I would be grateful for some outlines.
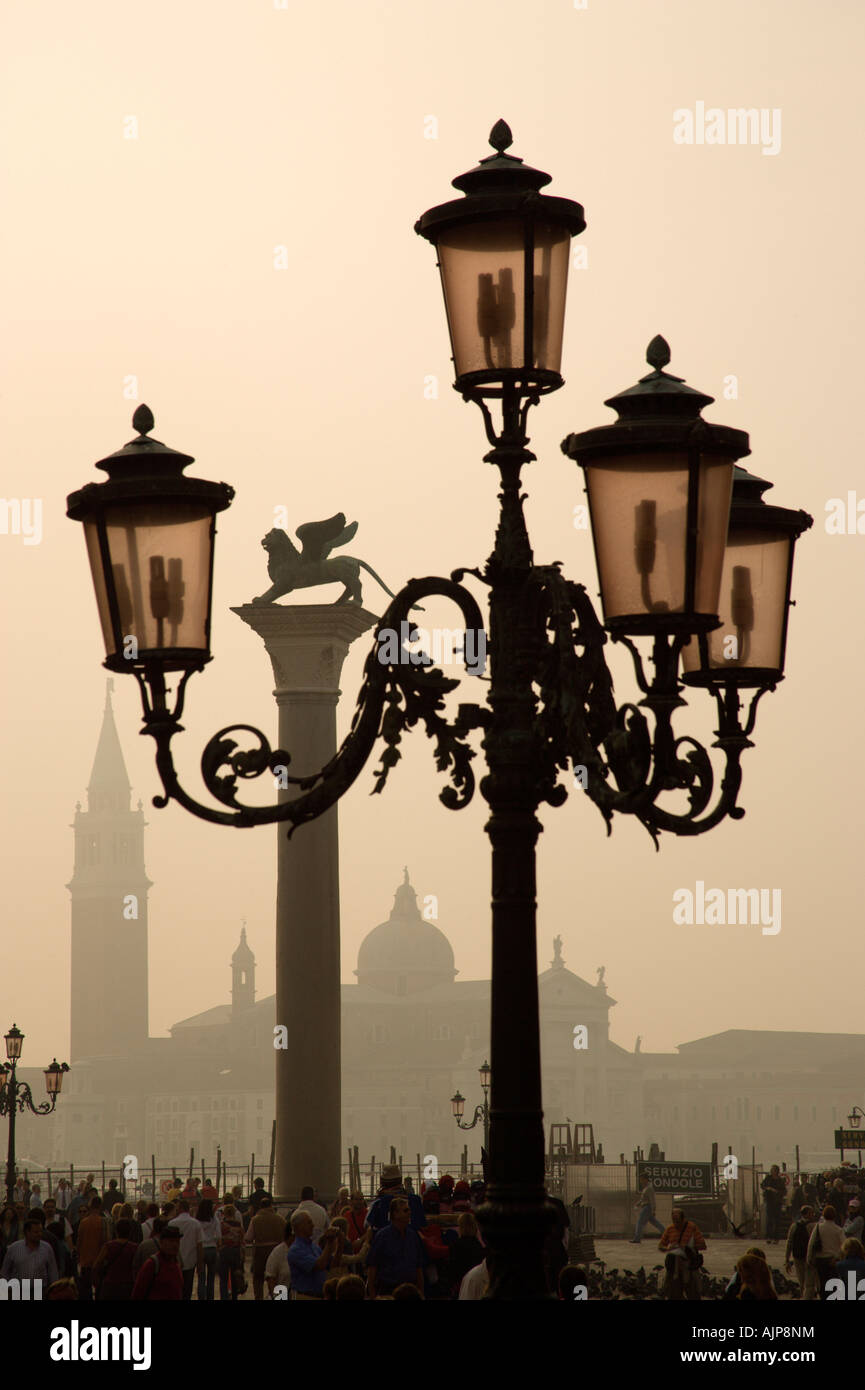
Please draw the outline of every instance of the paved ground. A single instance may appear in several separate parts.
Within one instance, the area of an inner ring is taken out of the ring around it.
[[[728,1236],[707,1236],[704,1257],[704,1269],[714,1277],[731,1276],[734,1271],[736,1261],[752,1245],[765,1251],[769,1266],[784,1272],[784,1243],[769,1245],[760,1237],[750,1237],[741,1240]],[[644,1238],[639,1245],[630,1244],[625,1238],[595,1238],[596,1257],[605,1262],[608,1269],[616,1268],[636,1273],[641,1265],[647,1270],[664,1262],[664,1257],[657,1247],[657,1240]]]

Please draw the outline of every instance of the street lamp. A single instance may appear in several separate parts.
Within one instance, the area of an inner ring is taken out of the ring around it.
[[[9,1114],[9,1128],[6,1184],[8,1205],[13,1205],[15,1181],[15,1124],[17,1110],[24,1111],[25,1106],[35,1115],[45,1115],[53,1112],[61,1090],[63,1074],[69,1070],[68,1063],[59,1064],[55,1058],[44,1072],[49,1101],[35,1105],[29,1084],[17,1080],[16,1067],[21,1056],[24,1036],[14,1023],[5,1037],[7,1064],[0,1065],[0,1115]]]
[[[489,1131],[490,1113],[488,1101],[488,1092],[490,1084],[491,1068],[486,1060],[479,1070],[480,1079],[484,1094],[483,1103],[475,1108],[473,1119],[470,1123],[462,1123],[465,1104],[465,1099],[458,1090],[451,1099],[453,1115],[459,1127],[464,1130],[472,1130],[482,1119],[484,1128],[484,1153],[489,1154]]]
[[[718,629],[734,462],[749,452],[747,434],[701,419],[709,398],[665,371],[670,351],[661,337],[649,344],[649,375],[611,400],[617,422],[564,440],[562,448],[585,468],[606,626],[632,655],[642,700],[617,706],[603,648],[608,638],[583,585],[568,581],[557,564],[535,564],[523,512],[521,468],[534,459],[525,429],[528,409],[561,384],[560,363],[570,239],[585,227],[581,205],[539,193],[550,178],[507,153],[511,132],[500,120],[489,137],[495,153],[453,182],[465,195],[426,212],[414,228],[436,246],[455,366],[455,390],[478,405],[502,485],[494,549],[483,569],[462,566],[446,578],[411,579],[394,598],[377,627],[351,728],[336,755],[317,773],[289,780],[297,795],[273,806],[247,806],[238,799],[238,779],[252,779],[291,761],[251,725],[222,728],[206,745],[201,761],[203,784],[223,809],[195,800],[180,784],[171,751],[189,675],[208,659],[213,514],[232,500],[226,484],[203,484],[180,519],[179,471],[190,459],[145,439],[154,418],[140,406],[133,420],[141,437],[114,456],[126,510],[117,517],[86,488],[69,499],[69,515],[85,522],[110,670],[132,670],[141,685],[145,732],[154,738],[163,792],[154,805],[176,801],[201,819],[232,826],[285,823],[290,831],[328,811],[355,781],[381,738],[383,744],[373,790],[382,791],[406,732],[421,723],[435,745],[436,767],[450,779],[439,798],[450,810],[467,806],[475,789],[471,735],[479,729],[487,770],[479,788],[491,811],[485,828],[492,844],[491,1070],[487,1201],[478,1213],[487,1243],[491,1298],[547,1298],[542,1242],[554,1211],[546,1204],[537,981],[535,849],[540,805],[563,805],[572,767],[610,829],[615,811],[635,816],[651,834],[697,835],[744,813],[737,805],[742,751],[751,745],[757,698],[775,685],[758,685],[744,729],[735,686],[717,696],[722,718],[715,747],[724,759],[719,794],[710,810],[717,776],[707,749],[672,727],[682,701],[679,658],[689,638]],[[464,631],[485,632],[481,608],[463,580],[468,573],[488,589],[490,670],[485,705],[460,703],[455,718],[446,718],[445,697],[460,684],[429,664],[382,659],[384,634],[412,630],[411,609],[427,596],[445,596],[460,610]],[[652,637],[654,674],[649,680],[633,636]],[[173,710],[168,708],[164,672],[181,671]],[[137,658],[118,649],[124,629],[140,640]],[[154,496],[160,505],[151,530],[140,520]],[[671,809],[660,802],[683,791],[688,808]],[[238,750],[238,731],[255,739],[252,749]],[[186,607],[197,615],[193,637],[186,628]],[[177,581],[187,586],[179,608]]]
[[[847,1118],[851,1128],[858,1129],[861,1124],[862,1118],[865,1118],[865,1111],[854,1105],[850,1114]]]

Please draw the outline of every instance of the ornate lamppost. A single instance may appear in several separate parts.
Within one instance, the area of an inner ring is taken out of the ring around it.
[[[701,410],[713,400],[664,370],[671,353],[660,336],[648,346],[649,374],[608,401],[618,421],[565,439],[562,448],[584,467],[605,621],[600,623],[583,585],[564,578],[560,564],[536,565],[524,520],[520,470],[534,459],[525,429],[528,409],[563,384],[560,368],[570,239],[585,228],[581,205],[539,193],[551,177],[507,153],[512,134],[501,120],[489,137],[495,153],[452,182],[465,195],[424,213],[415,229],[436,246],[456,371],[455,390],[481,408],[490,451],[483,457],[501,473],[500,512],[494,547],[485,566],[409,581],[389,605],[377,629],[350,731],[333,759],[315,774],[288,779],[296,795],[272,807],[244,806],[237,783],[290,764],[290,756],[249,725],[226,726],[207,743],[201,761],[203,781],[222,809],[196,801],[180,784],[171,753],[190,675],[208,662],[215,513],[231,503],[231,487],[181,477],[191,459],[149,438],[154,416],[141,405],[132,420],[140,436],[99,464],[110,476],[68,498],[68,515],[84,523],[109,669],[135,674],[164,792],[153,804],[164,807],[172,799],[206,821],[239,827],[284,822],[293,830],[331,808],[358,777],[379,739],[384,743],[373,791],[381,792],[406,731],[421,723],[435,743],[436,766],[450,778],[439,799],[452,810],[468,805],[475,789],[470,734],[479,730],[488,771],[479,785],[492,813],[485,827],[492,843],[491,1094],[487,1202],[479,1212],[489,1252],[491,1298],[545,1298],[542,1244],[552,1210],[545,1202],[537,973],[535,849],[541,804],[559,807],[568,797],[563,777],[573,768],[610,829],[615,811],[635,816],[651,834],[696,835],[744,814],[736,802],[758,701],[782,679],[794,542],[812,518],[763,506],[758,495],[768,484],[734,468],[750,450],[745,432],[703,421]],[[390,634],[414,632],[410,611],[428,595],[445,596],[460,609],[466,632],[485,633],[480,606],[463,581],[468,574],[488,589],[490,674],[485,707],[461,702],[455,719],[446,718],[445,697],[459,685],[404,646],[395,658]],[[708,689],[717,701],[723,773],[714,806],[715,773],[708,751],[692,737],[673,732],[684,680]],[[603,651],[608,635],[631,652],[642,699],[617,706]],[[651,638],[654,675],[648,675],[634,637]],[[658,804],[670,793],[685,793],[687,810]],[[754,690],[743,724],[739,694]],[[238,751],[238,733],[252,735],[253,748]],[[172,704],[165,677],[178,672]],[[718,647],[713,638],[720,628],[731,640]],[[498,428],[490,405],[502,408]]]
[[[860,1127],[862,1119],[865,1118],[865,1112],[859,1107],[854,1105],[851,1112],[847,1117],[850,1128],[857,1129]]]
[[[484,1155],[489,1153],[489,1125],[490,1113],[488,1099],[491,1075],[491,1069],[486,1059],[479,1070],[484,1097],[483,1103],[476,1106],[473,1118],[471,1122],[464,1123],[462,1119],[465,1105],[465,1099],[458,1090],[451,1099],[452,1111],[458,1127],[467,1131],[472,1130],[482,1119],[484,1136]]]
[[[45,1115],[53,1112],[61,1090],[63,1074],[69,1070],[68,1063],[58,1064],[56,1057],[44,1072],[46,1088],[50,1100],[37,1105],[34,1101],[30,1087],[27,1083],[17,1081],[16,1067],[21,1055],[24,1036],[14,1023],[5,1037],[6,1051],[8,1062],[0,1066],[0,1115],[8,1114],[9,1118],[8,1149],[6,1186],[8,1204],[13,1205],[15,1181],[15,1125],[17,1111],[27,1108],[35,1115]]]

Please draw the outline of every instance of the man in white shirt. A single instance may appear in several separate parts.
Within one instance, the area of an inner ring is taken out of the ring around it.
[[[50,1243],[42,1239],[42,1221],[27,1219],[23,1226],[23,1238],[11,1243],[8,1247],[0,1271],[0,1278],[5,1280],[13,1278],[35,1280],[42,1280],[40,1291],[29,1295],[33,1298],[41,1298],[50,1284],[58,1279],[57,1265]]]
[[[313,1223],[312,1239],[313,1243],[319,1243],[321,1237],[330,1224],[327,1212],[315,1199],[314,1189],[310,1186],[302,1188],[301,1199],[295,1211],[307,1211]]]
[[[480,1264],[469,1270],[462,1279],[458,1296],[458,1300],[471,1300],[478,1301],[484,1298],[490,1282],[486,1259]]]
[[[177,1210],[170,1223],[181,1231],[179,1258],[183,1275],[183,1300],[191,1300],[194,1277],[197,1270],[200,1275],[204,1267],[202,1231],[201,1224],[190,1215],[189,1202],[181,1198],[177,1204]]]
[[[279,1285],[288,1290],[291,1284],[291,1272],[288,1260],[288,1249],[295,1236],[290,1223],[286,1223],[286,1232],[285,1239],[274,1247],[267,1259],[264,1272],[269,1294],[273,1297],[275,1287]],[[280,1292],[280,1299],[287,1299],[287,1292]]]

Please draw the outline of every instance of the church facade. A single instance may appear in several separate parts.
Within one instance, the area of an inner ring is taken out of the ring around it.
[[[187,1165],[191,1148],[213,1168],[218,1147],[228,1165],[267,1167],[273,1118],[275,998],[256,999],[254,955],[244,928],[232,959],[230,998],[173,1026],[165,1039],[147,1036],[147,893],[143,809],[131,810],[129,782],[108,696],[85,808],[75,810],[75,868],[70,882],[72,946],[72,1065],[53,1119],[19,1123],[19,1155],[53,1166],[115,1164],[133,1154],[141,1167]],[[715,1141],[744,1161],[791,1162],[799,1143],[803,1168],[829,1165],[834,1133],[854,1103],[862,1105],[865,1035],[732,1031],[684,1044],[668,1055],[625,1050],[610,1038],[611,997],[600,969],[593,985],[567,967],[558,935],[549,966],[538,975],[545,1123],[590,1123],[609,1163],[656,1142],[670,1159],[706,1160]],[[447,934],[422,911],[406,870],[388,917],[366,934],[359,950],[354,982],[342,984],[342,1045],[343,1151],[357,1144],[362,1162],[388,1157],[391,1145],[412,1165],[418,1153],[452,1165],[468,1142],[470,1161],[479,1161],[482,1126],[465,1133],[456,1126],[449,1098],[458,1090],[465,1096],[467,1120],[482,1100],[478,1069],[489,1057],[490,981],[460,979]],[[113,988],[117,945],[125,965],[123,991]],[[310,1174],[309,1181],[326,1188],[332,1175]],[[303,1096],[298,1097],[297,1124],[304,1124]],[[45,1089],[41,1073],[35,1073],[34,1094]]]

